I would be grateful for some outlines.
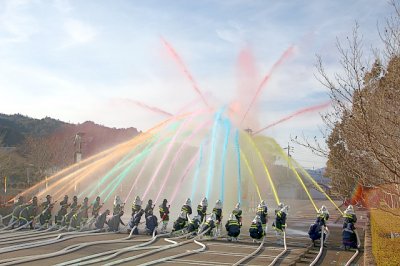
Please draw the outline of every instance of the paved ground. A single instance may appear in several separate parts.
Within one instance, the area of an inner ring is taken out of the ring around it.
[[[53,265],[91,255],[98,255],[98,261],[90,265],[103,265],[110,262],[136,256],[134,260],[121,264],[125,265],[137,265],[172,256],[178,256],[163,264],[170,265],[231,265],[255,251],[261,243],[253,243],[248,236],[248,226],[253,214],[245,214],[244,219],[245,224],[239,242],[229,242],[223,238],[212,240],[204,238],[198,241],[206,246],[205,250],[196,254],[188,254],[191,251],[203,248],[190,239],[172,239],[182,245],[175,247],[162,237],[151,243],[147,243],[151,240],[151,236],[136,236],[130,240],[126,240],[127,234],[101,233],[90,233],[83,235],[67,234],[56,240],[61,232],[36,232],[28,231],[9,233],[11,232],[0,231],[0,265],[11,265],[10,260],[15,262],[26,256],[41,255],[47,258],[22,263],[20,260],[17,265]],[[287,251],[275,265],[308,265],[317,256],[319,248],[310,247],[310,242],[307,235],[308,227],[315,219],[315,213],[306,202],[296,201],[292,205],[288,219],[287,242]],[[328,225],[331,233],[327,243],[328,247],[321,257],[320,265],[344,265],[355,252],[341,250],[341,220],[336,224],[334,223],[340,214],[331,210],[331,217]],[[266,240],[258,253],[246,261],[245,265],[268,265],[284,250],[283,245],[277,243],[277,239],[274,232],[271,228],[272,218],[269,222],[269,228]],[[363,236],[362,226],[365,220],[365,213],[357,212],[359,219],[358,227],[359,235]],[[24,243],[35,243],[28,248],[19,250],[14,249]],[[128,247],[136,248],[136,250],[118,254],[116,252]],[[362,253],[356,260],[355,265],[362,265]],[[81,243],[93,243],[84,247],[74,250]],[[53,252],[59,252],[58,256],[50,257]],[[144,243],[149,244],[137,249],[137,246]],[[94,245],[94,241],[109,241],[108,243],[100,242]],[[4,248],[14,246],[13,250],[8,250]],[[318,202],[318,204],[325,204],[329,206],[327,202]],[[111,250],[108,255],[100,254]],[[40,247],[40,243],[47,244]],[[53,243],[43,241],[59,242]]]

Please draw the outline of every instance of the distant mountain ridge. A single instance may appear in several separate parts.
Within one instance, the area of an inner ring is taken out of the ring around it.
[[[124,141],[135,136],[139,133],[137,129],[133,127],[120,129],[106,127],[95,123],[91,121],[87,121],[81,124],[75,124],[64,122],[60,120],[47,117],[40,119],[33,118],[19,114],[8,115],[0,113],[0,140],[2,140],[2,145],[7,147],[20,145],[25,141],[26,137],[42,137],[49,136],[56,133],[61,135],[63,131],[67,131],[74,135],[79,132],[82,132],[86,134],[88,138],[94,138],[96,134],[102,135],[103,141],[106,136],[113,138],[112,143]]]
[[[135,128],[124,128],[120,129],[103,126],[90,121],[79,124],[68,123],[48,117],[41,119],[37,119],[19,114],[9,115],[0,113],[0,175],[8,177],[11,183],[26,182],[27,176],[34,183],[53,173],[74,163],[76,152],[80,151],[83,159],[87,158],[110,147],[134,138],[140,132]],[[79,132],[80,138],[79,146],[75,141],[76,136]]]

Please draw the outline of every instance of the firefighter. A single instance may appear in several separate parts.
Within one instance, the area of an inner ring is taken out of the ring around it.
[[[62,223],[63,226],[69,227],[70,225],[71,220],[73,216],[77,213],[80,208],[80,205],[78,204],[78,200],[77,196],[74,196],[73,199],[73,201],[70,206],[70,211],[65,215],[63,220]]]
[[[216,224],[216,235],[220,235],[221,231],[222,223],[222,202],[221,200],[217,200],[214,208],[213,209],[213,214],[215,214]]]
[[[233,209],[232,213],[236,218],[240,225],[241,227],[242,225],[242,211],[240,207],[241,207],[240,203],[237,203],[234,210]]]
[[[68,202],[68,195],[65,195],[63,200],[60,203],[60,209],[55,217],[55,223],[60,226],[63,218],[67,213],[68,209],[70,205]]]
[[[352,223],[354,225],[357,221],[357,217],[355,213],[352,205],[349,205],[345,211],[343,217],[344,217],[344,221],[343,228],[345,228],[347,227],[347,223]]]
[[[188,197],[184,205],[182,206],[181,211],[184,212],[185,218],[186,223],[188,220],[187,216],[192,214],[191,201],[190,197],[189,199]]]
[[[92,212],[92,216],[96,219],[98,217],[100,209],[104,205],[100,203],[100,198],[101,197],[97,196],[95,202],[93,203]]]
[[[201,217],[198,215],[197,215],[192,218],[194,219],[189,219],[188,229],[187,227],[188,232],[193,234],[194,235],[196,234],[198,230],[201,223]]]
[[[358,248],[357,244],[357,236],[355,232],[355,228],[354,223],[350,222],[348,222],[342,232],[342,240],[344,248],[347,250],[351,248]]]
[[[121,218],[123,216],[124,212],[125,211],[121,211],[121,212],[117,214],[112,216],[107,222],[109,228],[107,229],[110,231],[114,232],[118,232],[119,230],[119,225],[121,224],[125,226]]]
[[[252,222],[250,227],[249,230],[250,235],[253,239],[253,243],[254,242],[261,239],[265,234],[265,232],[262,226],[262,224],[261,217],[258,215],[256,215]]]
[[[117,215],[118,214],[122,211],[124,210],[124,204],[120,198],[121,197],[117,195],[116,197],[115,195],[113,206],[113,215]]]
[[[74,209],[75,213],[79,207],[78,200],[77,196],[74,196],[73,199],[73,201],[70,206],[71,209]]]
[[[257,208],[256,216],[257,214],[260,217],[263,229],[266,231],[266,226],[268,221],[267,219],[268,213],[268,209],[266,204],[264,200],[262,200],[259,204]]]
[[[318,212],[317,219],[321,221],[324,226],[326,226],[326,223],[329,218],[329,212],[327,208],[325,207],[327,206],[322,205],[322,206]]]
[[[12,213],[12,217],[9,223],[10,226],[11,224],[12,230],[17,223],[18,226],[19,222],[19,215],[21,211],[25,206],[24,202],[24,198],[23,196],[19,196],[17,200],[14,204],[13,212]]]
[[[81,229],[81,225],[83,222],[82,223],[84,212],[83,208],[81,207],[80,209],[75,212],[72,216],[70,220],[70,228],[79,230]]]
[[[29,224],[31,230],[32,229],[34,228],[34,219],[37,214],[38,210],[38,205],[37,198],[35,195],[32,199],[32,203],[28,205],[23,208],[22,209],[19,215],[19,225],[22,226]]]
[[[216,227],[216,217],[215,213],[212,213],[208,219],[200,226],[198,234],[202,234],[205,232],[206,232],[205,235],[210,236],[215,236],[216,234],[217,233],[213,232]]]
[[[153,216],[153,213],[154,207],[152,199],[149,199],[144,211],[145,211],[145,218],[146,218],[150,215],[150,211]]]
[[[153,216],[153,211],[151,208],[148,212],[148,216],[146,218],[146,230],[147,234],[152,235],[155,230],[157,229],[158,225],[157,217],[154,214]]]
[[[88,212],[89,210],[92,206],[92,204],[89,205],[89,200],[87,196],[86,198],[85,196],[84,201],[80,209],[81,217],[81,223],[85,225],[88,220],[89,216]]]
[[[107,224],[107,216],[110,215],[110,210],[108,209],[106,209],[105,212],[97,216],[95,223],[96,230],[97,229],[102,229],[104,228],[104,224]]]
[[[280,202],[275,210],[275,216],[277,213],[278,212],[284,207],[284,203]]]
[[[286,228],[287,227],[286,222],[289,206],[284,206],[281,210],[276,213],[276,215],[275,220],[273,224],[273,228],[275,229],[278,240],[278,244],[282,244],[282,235]]]
[[[135,213],[134,216],[132,216],[128,224],[129,227],[128,232],[129,233],[133,228],[133,234],[138,235],[139,233],[138,227],[140,223],[141,218],[143,215],[145,210],[141,209]]]
[[[240,228],[241,226],[239,222],[234,213],[231,213],[227,222],[225,225],[226,230],[228,235],[228,241],[237,241],[237,237],[239,236],[240,232]]]
[[[42,227],[43,226],[47,226],[51,225],[51,218],[52,214],[51,213],[55,203],[50,203],[41,213],[39,217],[39,221]]]
[[[187,217],[185,212],[183,211],[181,211],[180,215],[179,215],[177,220],[174,222],[173,227],[173,232],[175,231],[179,231],[184,229],[186,225]]]
[[[167,199],[164,199],[162,204],[160,205],[159,206],[159,211],[162,224],[161,233],[167,232],[166,231],[169,220],[169,211],[170,205],[167,205]]]
[[[136,196],[136,197],[132,205],[132,216],[134,216],[136,212],[139,212],[141,210],[142,202],[139,196]]]
[[[42,211],[43,211],[49,207],[51,203],[51,196],[49,195],[46,196],[46,201],[43,202],[43,204],[42,202],[40,206]]]
[[[200,217],[202,223],[204,220],[206,215],[208,204],[207,198],[205,197],[204,197],[197,207],[197,212]]]

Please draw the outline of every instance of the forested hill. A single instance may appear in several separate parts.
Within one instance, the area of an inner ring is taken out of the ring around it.
[[[104,140],[107,142],[120,142],[128,139],[138,134],[138,130],[134,127],[121,129],[111,128],[96,124],[94,122],[88,121],[81,124],[72,124],[48,117],[41,119],[37,119],[19,114],[8,115],[0,113],[0,140],[2,140],[2,146],[10,147],[17,146],[23,143],[27,137],[43,137],[50,136],[55,133],[62,134],[62,131],[68,131],[74,134],[81,132],[85,133],[87,137],[92,139],[96,137],[96,135],[101,135],[103,140],[107,136],[115,139],[110,141]]]
[[[34,136],[34,137],[50,135],[58,129],[67,124],[67,123],[54,119],[48,117],[41,119],[36,119],[21,115],[21,114],[8,115],[0,113],[0,136],[3,141],[2,146],[16,146],[20,144],[24,141],[26,136]]]
[[[81,135],[81,150],[83,159],[122,142],[132,139],[139,133],[137,129],[132,127],[123,129],[111,128],[96,124],[90,121],[79,124],[68,123],[48,117],[41,119],[36,119],[25,116],[19,114],[11,115],[0,114],[0,175],[9,177],[15,181],[22,180],[26,173],[27,164],[29,166],[33,181],[37,181],[45,176],[74,163],[74,155],[77,150],[74,142],[76,134]]]

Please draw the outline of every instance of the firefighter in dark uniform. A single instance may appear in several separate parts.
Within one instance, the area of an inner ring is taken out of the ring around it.
[[[160,205],[159,206],[159,211],[162,224],[161,233],[167,232],[166,231],[169,220],[169,211],[170,205],[167,205],[167,199],[164,199],[162,204]]]
[[[200,217],[202,223],[204,220],[206,215],[208,204],[207,198],[204,197],[200,203],[197,207],[197,212]]]
[[[99,212],[101,208],[104,205],[100,203],[100,198],[101,197],[97,196],[95,202],[93,203],[92,212],[92,216],[95,218],[97,218],[99,214]]]
[[[226,230],[228,235],[228,241],[237,241],[237,237],[239,236],[240,232],[240,228],[241,226],[239,222],[234,213],[231,213],[227,222],[225,225]]]

